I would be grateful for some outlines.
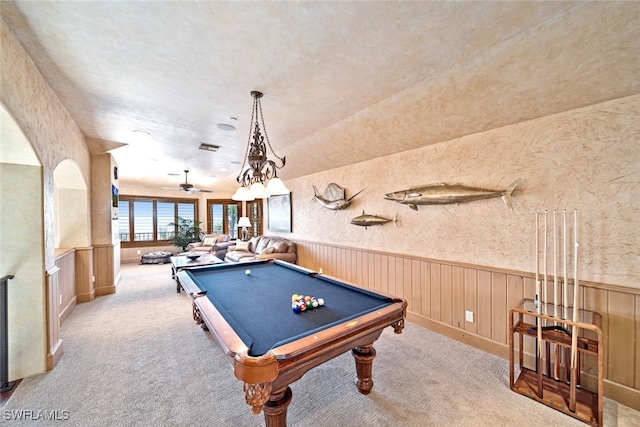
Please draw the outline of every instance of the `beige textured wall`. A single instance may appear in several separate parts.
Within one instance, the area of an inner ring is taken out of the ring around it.
[[[112,183],[114,183],[112,171],[115,163],[110,153],[92,156],[92,168],[91,172],[92,180],[91,194],[92,206],[91,214],[93,227],[92,232],[92,240],[94,244],[113,244],[117,242],[113,240],[112,207]]]
[[[17,286],[9,298],[12,313],[16,310],[19,314],[12,314],[12,323],[19,338],[10,340],[10,378],[15,379],[42,372],[45,368],[45,288],[44,283],[45,271],[55,266],[55,188],[54,171],[57,165],[67,159],[74,161],[81,172],[85,182],[89,184],[90,156],[84,137],[66,110],[19,43],[0,18],[0,99],[33,148],[42,165],[34,175],[17,188],[24,194],[30,194],[29,206],[38,202],[38,209],[27,210],[32,213],[24,216],[26,224],[16,228],[21,234],[20,238],[10,238],[9,242],[20,240],[19,250],[13,250],[14,259],[20,265],[29,266],[29,271],[20,270],[21,280],[27,278],[28,286]],[[43,230],[36,242],[26,238],[25,230]],[[2,214],[1,232],[14,227]],[[5,197],[4,185],[1,197]],[[2,165],[4,175],[6,165]],[[91,210],[89,205],[84,211]]]
[[[640,229],[638,222],[640,210],[640,94],[494,130],[289,181],[294,208],[292,237],[301,239],[426,257],[531,272],[535,271],[535,243],[534,212],[546,209],[579,209],[579,279],[636,288],[640,287]],[[524,180],[514,194],[514,210],[510,211],[499,198],[457,205],[423,206],[416,212],[404,205],[384,199],[384,194],[418,185],[437,182],[456,183],[502,190],[519,177]],[[322,191],[331,181],[347,188],[347,197],[364,188],[347,210],[333,211],[323,208],[313,200],[313,183]],[[366,229],[349,224],[351,219],[363,212],[391,218],[398,214],[398,228],[392,224]],[[569,229],[573,222],[570,214]]]
[[[90,183],[90,155],[83,135],[53,91],[4,22],[0,19],[0,39],[1,43],[0,68],[0,98],[12,115],[32,145],[43,166],[44,203],[45,267],[50,269],[54,264],[55,235],[54,218],[55,201],[54,196],[54,171],[57,165],[64,160],[71,159],[77,163],[86,183]]]

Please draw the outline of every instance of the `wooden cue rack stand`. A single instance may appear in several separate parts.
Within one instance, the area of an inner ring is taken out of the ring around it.
[[[555,309],[562,313],[563,307],[547,304],[539,315],[535,302],[529,299],[524,299],[519,306],[510,310],[509,317],[509,339],[510,387],[513,391],[533,399],[590,425],[598,427],[603,424],[603,368],[604,362],[603,347],[602,318],[599,313],[579,309],[578,323],[553,315]],[[571,340],[571,335],[552,327],[543,330],[542,341],[544,349],[543,358],[539,359],[534,353],[535,367],[532,369],[525,367],[524,354],[524,339],[533,340],[537,352],[538,339],[537,326],[538,321],[543,325],[554,325],[562,327],[570,332],[575,324],[578,331],[578,360],[577,371],[578,381],[569,382]],[[597,377],[596,392],[580,388],[581,362],[585,356],[595,357],[597,365]],[[520,376],[514,380],[515,372],[515,353],[514,345],[516,333],[519,337],[518,341]],[[539,395],[539,373],[542,373],[542,393]],[[565,359],[562,365],[558,359]],[[573,309],[568,309],[572,316]]]

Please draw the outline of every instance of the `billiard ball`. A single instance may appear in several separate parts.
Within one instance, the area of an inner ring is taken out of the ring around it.
[[[325,303],[323,298],[318,298],[318,304],[319,306],[323,306],[324,304]]]
[[[295,313],[299,313],[300,311],[300,309],[298,305],[297,304],[293,304],[292,307],[293,312]]]
[[[246,269],[245,272],[246,275],[250,275],[251,274],[251,270],[250,269]]]
[[[311,303],[314,308],[318,307],[319,306],[319,302],[316,300],[312,300],[312,302]]]

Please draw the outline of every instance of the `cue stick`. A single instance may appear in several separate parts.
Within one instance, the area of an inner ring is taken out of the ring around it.
[[[574,252],[574,297],[572,334],[571,353],[571,377],[570,394],[569,409],[573,412],[575,412],[576,406],[576,393],[578,373],[577,371],[578,359],[578,350],[577,346],[578,336],[578,329],[577,325],[578,317],[578,293],[579,288],[578,275],[578,246],[577,213],[577,209],[574,209],[574,243],[575,247]]]
[[[554,285],[553,300],[554,298],[554,317],[559,317],[558,310],[558,302],[559,298],[558,291],[558,278],[557,259],[558,255],[557,246],[557,209],[554,209],[553,214],[553,255]],[[559,345],[555,343],[554,374],[554,378],[559,381],[560,375],[560,360],[561,350]],[[558,326],[558,322],[554,322],[554,326]]]
[[[563,215],[563,276],[564,274],[563,283],[563,315],[564,319],[568,319],[568,309],[569,305],[568,298],[568,265],[567,267],[568,260],[567,237],[566,211],[564,208]]]
[[[548,211],[546,209],[544,212],[544,224],[543,247],[543,283],[542,294],[543,296],[542,301],[544,304],[542,312],[543,314],[547,314],[547,307],[546,305],[548,300],[547,295],[547,289],[548,285],[547,280],[548,273],[547,268],[548,261],[547,260],[547,216]]]
[[[539,213],[536,212],[535,224],[536,228],[535,232],[536,240],[535,248],[536,246],[536,299],[537,304],[536,308],[537,314],[536,320],[537,328],[537,346],[536,350],[537,355],[536,362],[538,386],[538,397],[542,398],[543,394],[543,389],[542,366],[541,362],[542,344],[542,328],[540,316],[541,312],[540,290],[539,269],[539,217]]]
[[[562,299],[563,303],[563,319],[568,319],[568,309],[569,305],[568,296],[568,248],[567,235],[566,208],[563,211],[563,295]],[[569,381],[569,367],[568,365],[570,349],[565,348],[564,355],[564,380],[567,384]]]
[[[543,297],[542,300],[543,304],[542,309],[542,313],[546,315],[548,314],[548,256],[547,254],[548,244],[547,240],[548,236],[548,210],[544,210],[544,223],[543,246],[543,286],[542,293]],[[546,372],[547,376],[551,376],[550,355],[550,342],[545,340],[544,356]],[[546,318],[544,321],[544,327],[548,326]]]

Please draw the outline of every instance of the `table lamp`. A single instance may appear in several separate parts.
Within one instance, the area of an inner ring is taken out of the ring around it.
[[[248,217],[240,217],[238,223],[238,227],[242,227],[242,241],[247,241],[247,227],[251,227],[251,225],[250,221]]]

